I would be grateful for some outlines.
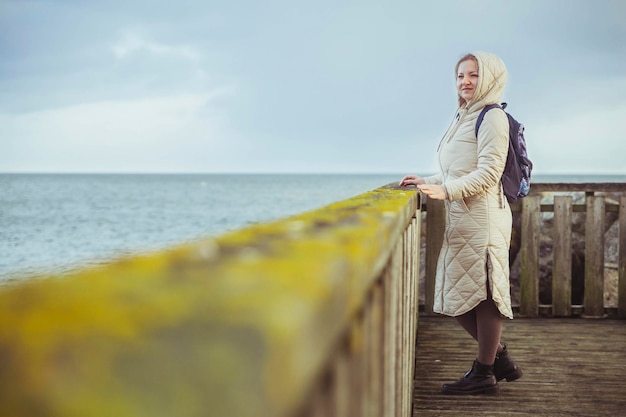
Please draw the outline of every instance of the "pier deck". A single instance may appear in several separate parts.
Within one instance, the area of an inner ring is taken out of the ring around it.
[[[418,331],[413,416],[611,416],[626,415],[626,323],[622,320],[599,320],[576,318],[519,318],[504,321],[503,340],[508,346],[512,356],[525,373],[522,378],[514,382],[500,381],[500,394],[496,396],[453,396],[440,394],[441,383],[455,380],[470,366],[476,351],[476,344],[452,318],[420,315]]]

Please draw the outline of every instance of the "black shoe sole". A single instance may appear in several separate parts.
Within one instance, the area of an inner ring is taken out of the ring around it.
[[[512,382],[519,379],[523,376],[523,374],[522,370],[518,368],[514,371],[497,379],[498,382],[502,380],[506,380],[508,382]]]

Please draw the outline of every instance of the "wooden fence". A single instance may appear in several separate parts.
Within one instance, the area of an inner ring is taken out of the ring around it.
[[[389,186],[307,213],[150,255],[134,257],[64,277],[33,279],[0,290],[0,416],[97,417],[101,416],[330,417],[382,416],[409,417],[411,412],[416,331],[420,232],[418,192]]]
[[[626,318],[626,183],[544,183],[532,185],[532,194],[511,206],[514,216],[521,216],[521,226],[513,233],[520,232],[520,305],[515,309],[518,315],[530,317],[539,316],[563,316],[582,315],[586,317],[613,317]],[[425,300],[424,310],[432,313],[434,281],[438,254],[443,241],[443,230],[445,223],[445,210],[443,202],[428,200],[426,210],[426,249]],[[609,308],[604,306],[605,246],[605,215],[610,212],[618,215],[618,268],[617,308]],[[548,305],[539,303],[540,234],[542,225],[541,213],[553,213],[552,254],[552,303]],[[584,304],[572,304],[572,213],[585,213],[584,266]],[[572,193],[584,193],[585,204],[573,204]],[[619,196],[617,203],[607,203],[607,194]]]
[[[411,415],[420,261],[421,212],[418,192],[390,185],[318,210],[268,224],[263,224],[151,255],[133,257],[64,277],[34,279],[0,289],[0,416],[131,416],[378,417],[382,416],[407,417]],[[512,208],[520,218],[521,294],[517,314],[527,316],[549,315],[626,316],[626,184],[533,184],[534,194]],[[619,225],[619,283],[618,306],[614,311],[603,306],[604,220],[606,212],[617,213]],[[427,208],[425,310],[432,312],[434,273],[446,215],[440,202],[430,201]],[[571,304],[571,215],[580,211],[586,213],[584,304]],[[539,236],[542,212],[554,214],[552,305],[539,303]],[[575,204],[569,195],[547,196],[553,192],[585,192],[585,204]],[[621,193],[618,204],[613,204],[600,192]]]

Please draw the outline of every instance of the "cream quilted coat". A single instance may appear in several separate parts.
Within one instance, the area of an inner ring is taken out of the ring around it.
[[[509,270],[509,250],[512,220],[511,212],[500,182],[508,150],[508,119],[503,111],[494,109],[487,112],[481,125],[477,138],[474,130],[478,115],[485,105],[499,103],[506,80],[506,69],[502,61],[493,54],[473,53],[478,62],[478,83],[474,95],[465,108],[459,109],[457,116],[441,141],[438,152],[441,174],[425,178],[426,183],[442,184],[446,191],[446,227],[443,244],[438,261],[435,290],[434,311],[445,315],[456,316],[466,313],[488,298],[488,288],[501,314],[506,317],[513,318],[510,299]]]

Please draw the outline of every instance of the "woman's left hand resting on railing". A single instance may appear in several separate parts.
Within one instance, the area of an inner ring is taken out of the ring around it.
[[[446,200],[446,193],[445,189],[442,185],[432,184],[425,184],[424,179],[418,176],[411,175],[407,175],[400,181],[399,185],[404,186],[413,185],[419,188],[421,192],[428,196],[429,198],[437,200]]]

